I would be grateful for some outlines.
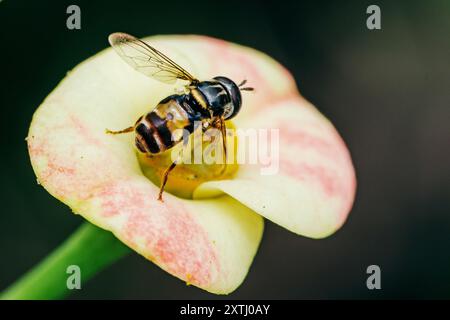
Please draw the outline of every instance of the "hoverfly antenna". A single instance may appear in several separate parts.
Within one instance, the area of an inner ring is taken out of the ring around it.
[[[240,87],[246,84],[247,80],[245,79],[237,86]]]
[[[241,92],[242,91],[252,91],[255,89],[251,87],[247,87],[241,88],[241,87],[247,83],[247,81],[245,78],[238,86]]]

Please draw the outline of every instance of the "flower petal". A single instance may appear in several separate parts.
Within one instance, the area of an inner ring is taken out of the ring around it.
[[[311,105],[299,96],[275,103],[260,105],[259,110],[253,112],[253,119],[240,125],[255,129],[264,129],[279,128],[279,165],[273,162],[274,174],[262,175],[261,166],[253,165],[241,166],[236,178],[232,180],[213,181],[207,182],[198,187],[193,196],[199,198],[224,192],[270,220],[298,234],[314,238],[321,238],[329,235],[338,229],[344,222],[351,208],[354,198],[356,185],[354,169],[347,148],[332,124]],[[239,147],[246,148],[240,140]]]
[[[158,188],[144,177],[136,157],[132,135],[112,136],[105,134],[105,128],[120,129],[131,125],[142,114],[149,111],[164,97],[173,93],[173,88],[147,78],[134,71],[122,62],[112,50],[107,50],[87,60],[75,68],[46,99],[34,114],[28,137],[28,145],[32,165],[40,183],[54,196],[72,208],[74,212],[101,227],[114,233],[121,241],[165,270],[189,283],[214,293],[228,293],[234,290],[243,280],[259,245],[263,228],[262,218],[236,201],[227,196],[216,199],[197,201],[183,200],[166,193],[164,204],[156,200]],[[182,64],[189,65],[189,59],[180,52],[185,52],[193,58],[205,41],[202,37],[181,37],[162,37],[155,39],[161,49]],[[210,61],[212,57],[204,54],[202,62]],[[201,65],[197,65],[196,71],[201,72]]]

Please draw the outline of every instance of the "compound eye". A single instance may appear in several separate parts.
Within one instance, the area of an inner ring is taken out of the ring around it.
[[[237,115],[241,107],[242,99],[240,90],[238,86],[231,80],[225,77],[219,76],[214,78],[216,80],[225,88],[231,101],[225,106],[223,114],[225,119],[230,119]]]

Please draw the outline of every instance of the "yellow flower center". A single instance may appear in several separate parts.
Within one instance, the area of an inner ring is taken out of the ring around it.
[[[170,172],[164,192],[168,192],[182,198],[192,199],[194,190],[202,183],[213,180],[220,180],[231,179],[236,173],[239,167],[236,160],[237,148],[237,137],[230,133],[234,132],[234,125],[230,122],[226,123],[228,131],[227,138],[227,162],[225,166],[222,140],[221,134],[211,138],[206,134],[196,131],[189,138],[189,143],[185,146],[181,143],[171,149],[157,155],[150,155],[137,152],[139,161],[143,174],[156,185],[159,187],[164,173],[174,160],[172,159],[178,159],[176,167]],[[179,158],[173,155],[182,154]]]

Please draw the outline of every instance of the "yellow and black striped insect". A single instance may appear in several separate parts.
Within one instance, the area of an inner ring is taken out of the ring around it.
[[[170,95],[164,99],[151,111],[139,118],[134,125],[119,131],[113,131],[107,130],[107,133],[116,134],[135,132],[135,145],[141,153],[158,154],[171,148],[183,140],[183,136],[174,137],[173,132],[178,129],[183,129],[190,133],[195,132],[194,123],[198,122],[202,123],[202,128],[215,128],[221,131],[224,156],[226,160],[226,146],[225,121],[237,116],[242,104],[242,99],[240,91],[250,91],[254,88],[243,87],[247,80],[238,85],[227,77],[217,76],[210,80],[200,81],[165,55],[148,44],[126,33],[114,33],[109,36],[109,41],[111,45],[123,60],[136,70],[154,79],[173,85],[178,79],[188,81],[187,93]],[[158,200],[162,200],[162,194],[170,172],[178,164],[176,159],[165,171],[162,178]]]

